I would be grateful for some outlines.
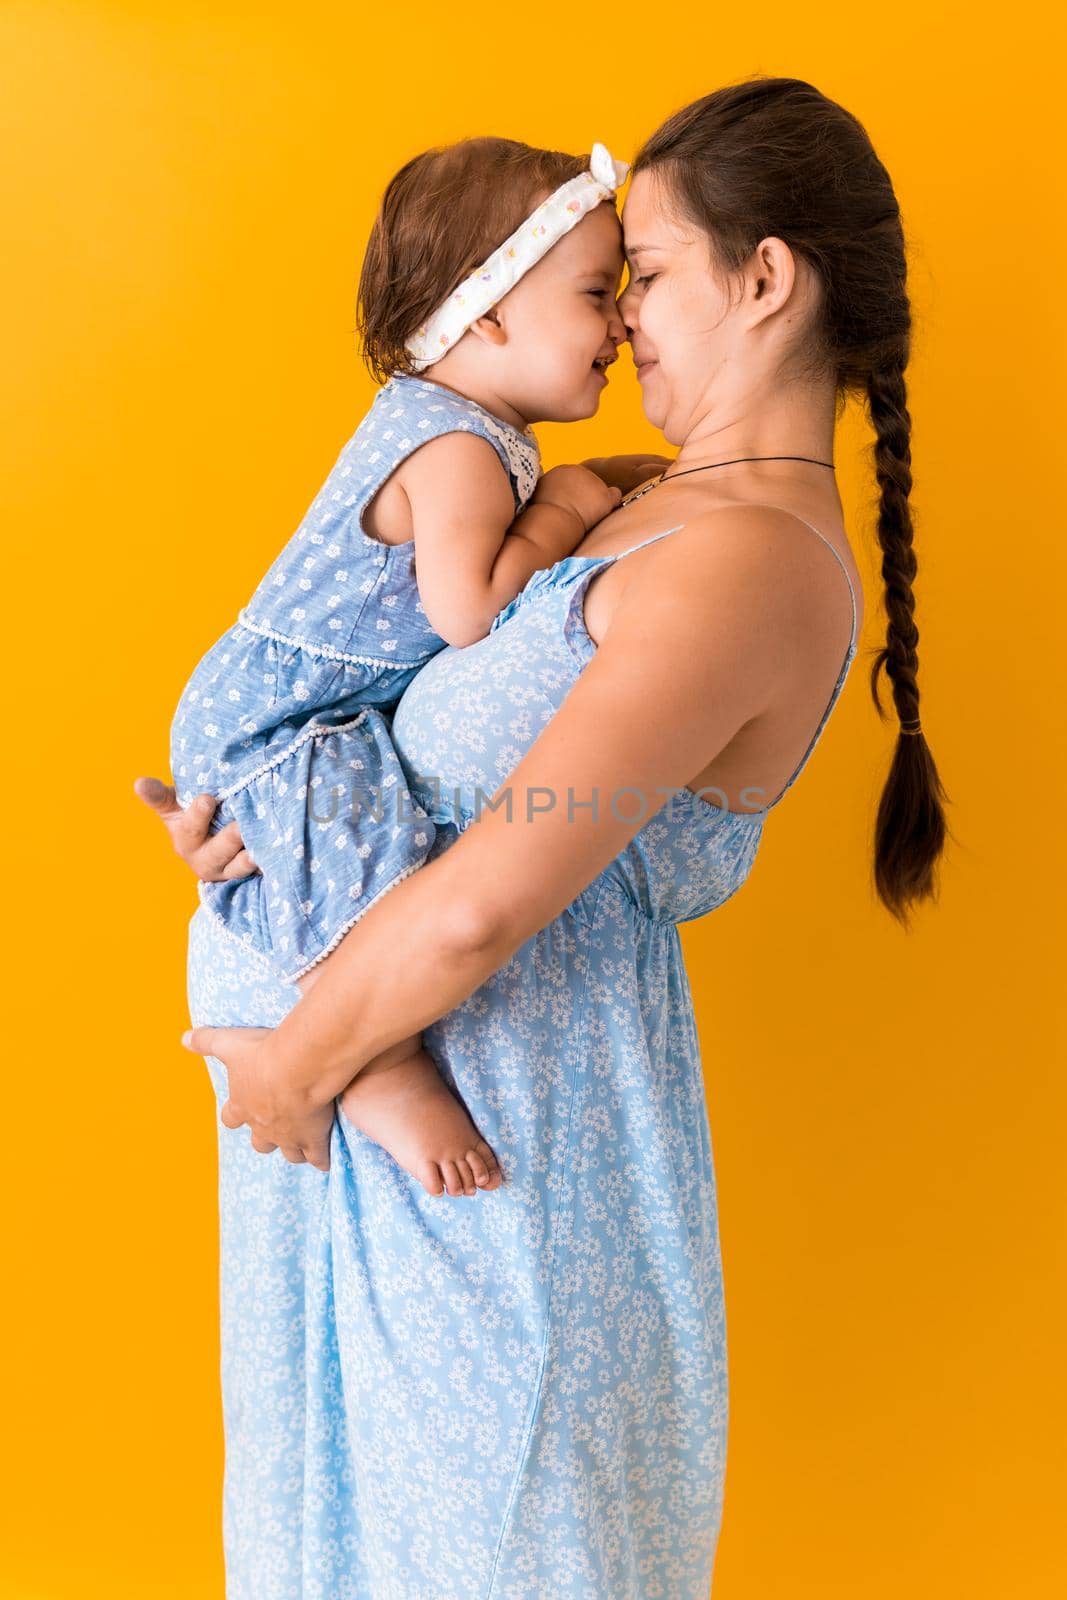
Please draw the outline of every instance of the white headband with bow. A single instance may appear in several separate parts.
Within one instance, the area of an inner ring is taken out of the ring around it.
[[[475,321],[489,311],[550,248],[577,224],[592,207],[613,196],[630,171],[627,163],[614,160],[604,145],[597,143],[592,148],[589,168],[564,184],[538,206],[502,244],[452,292],[448,299],[405,344],[416,370],[421,371],[443,357]]]

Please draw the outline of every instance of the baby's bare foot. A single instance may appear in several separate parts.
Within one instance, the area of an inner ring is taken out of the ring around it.
[[[493,1191],[504,1179],[492,1147],[481,1137],[465,1109],[443,1080],[430,1054],[421,1051],[380,1069],[364,1069],[345,1090],[340,1102],[346,1118],[383,1148],[407,1171],[419,1181],[430,1195],[474,1196],[478,1190]]]

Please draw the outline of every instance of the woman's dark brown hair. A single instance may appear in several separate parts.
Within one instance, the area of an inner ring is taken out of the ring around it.
[[[912,585],[917,571],[909,497],[912,485],[909,417],[905,379],[911,331],[904,232],[891,181],[860,121],[804,80],[758,76],[716,91],[677,112],[643,145],[632,171],[654,170],[681,214],[706,233],[713,260],[728,274],[739,272],[764,237],[779,237],[814,269],[821,284],[817,313],[794,363],[799,372],[832,373],[837,390],[839,416],[850,393],[864,396],[876,438],[872,453],[880,495],[877,525],[885,587],[886,644],[876,652],[869,679],[878,716],[886,718],[878,693],[878,676],[884,665],[901,725],[919,720],[918,661]],[[947,799],[925,735],[900,732],[880,800],[875,827],[874,880],[883,905],[907,928],[910,904],[935,896],[934,872],[947,833],[943,804]]]
[[[398,171],[386,189],[365,253],[358,289],[357,326],[364,362],[379,383],[396,374],[414,372],[406,341],[441,305],[460,282],[496,249],[545,197],[587,168],[591,157],[541,149],[516,141],[488,136],[471,138],[417,155]]]

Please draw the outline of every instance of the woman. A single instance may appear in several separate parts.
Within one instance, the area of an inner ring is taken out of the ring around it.
[[[918,721],[905,369],[910,335],[903,233],[890,181],[858,122],[806,82],[759,78],[712,94],[674,115],[639,151],[623,215],[631,280],[619,302],[649,418],[678,449],[664,476],[599,523],[573,556],[536,575],[480,642],[435,656],[399,702],[392,731],[414,793],[439,828],[432,858],[353,927],[312,992],[298,1003],[194,916],[190,959],[193,1047],[206,1053],[224,1113],[220,1131],[226,1545],[229,1600],[581,1596],[585,1600],[705,1600],[721,1518],[727,1423],[726,1344],[714,1173],[692,1006],[676,925],[721,906],[746,880],[767,819],[810,757],[856,652],[863,598],[832,469],[835,415],[848,392],[865,393],[874,429],[888,628],[870,682],[886,667],[901,728],[876,823],[875,883],[897,917],[931,891],[944,836],[943,793]],[[353,1126],[334,1101],[370,1056],[417,1029],[503,1163],[508,1182],[472,1205],[429,1195]],[[248,871],[231,832],[206,839],[208,813],[177,815],[161,786],[154,802],[201,876]],[[624,458],[597,464],[611,482],[631,475]],[[474,815],[476,790],[513,803]]]

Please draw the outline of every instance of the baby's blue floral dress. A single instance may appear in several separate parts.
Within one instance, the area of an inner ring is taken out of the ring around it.
[[[253,1152],[248,1129],[219,1128],[223,1404],[226,1436],[223,1526],[229,1600],[708,1600],[723,1505],[728,1415],[726,1326],[715,1177],[698,1039],[677,924],[716,911],[748,878],[767,819],[808,760],[842,688],[857,646],[855,593],[851,639],[824,716],[786,789],[761,811],[729,812],[678,789],[607,868],[463,1002],[423,1031],[428,1048],[500,1158],[506,1185],[473,1198],[433,1197],[339,1112],[333,1127],[329,1173]],[[553,716],[595,651],[581,609],[589,578],[619,556],[569,557],[534,576],[478,643],[437,653],[407,687],[391,728],[407,782],[435,825],[434,858],[470,825],[479,789],[492,796]],[[189,989],[193,1023],[277,1026],[295,995],[264,972],[201,908],[191,922]],[[403,952],[414,986],[434,955],[434,929],[413,927]],[[225,1067],[207,1060],[218,1100],[226,1097]]]
[[[490,442],[509,477],[517,515],[532,495],[539,475],[539,452],[533,431],[515,429],[474,402],[427,380],[396,374],[378,393],[295,533],[264,576],[238,620],[201,659],[182,695],[172,724],[170,761],[181,806],[207,790],[222,800],[212,824],[215,832],[234,820],[261,875],[201,886],[202,903],[224,930],[271,964],[284,981],[294,981],[328,953],[374,901],[427,860],[435,827],[409,796],[389,732],[391,710],[419,669],[446,644],[427,621],[416,582],[414,542],[386,545],[362,531],[362,513],[399,464],[430,439],[456,431],[471,432]]]

